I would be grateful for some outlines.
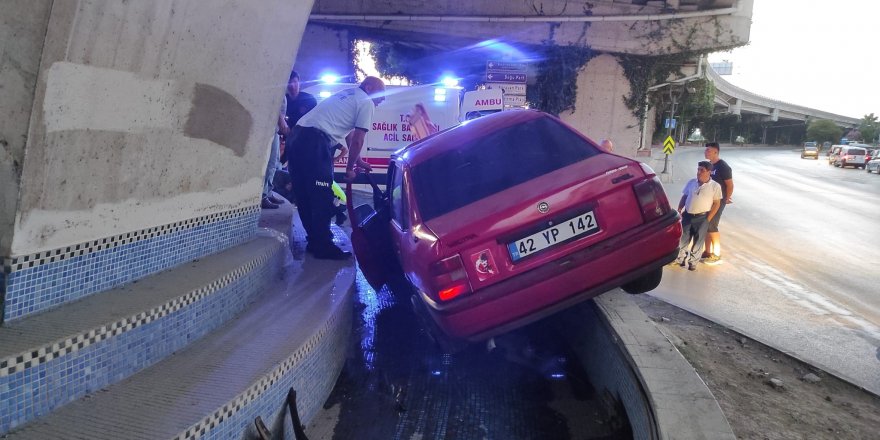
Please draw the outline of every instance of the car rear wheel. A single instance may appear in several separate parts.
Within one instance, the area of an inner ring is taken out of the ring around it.
[[[660,283],[662,279],[662,266],[649,273],[639,278],[629,282],[621,286],[624,291],[631,294],[638,294],[650,291],[656,288]]]
[[[432,342],[444,353],[449,354],[454,354],[464,350],[470,345],[467,341],[451,337],[444,332],[428,314],[426,307],[420,298],[419,298],[415,288],[411,288],[413,293],[410,298],[414,313],[421,326],[424,330],[426,337]]]

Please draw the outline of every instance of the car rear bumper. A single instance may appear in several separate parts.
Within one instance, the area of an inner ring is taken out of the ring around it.
[[[643,276],[673,261],[677,256],[681,230],[678,213],[671,211],[667,217],[564,257],[540,267],[480,290],[447,304],[436,303],[423,293],[418,293],[425,307],[416,310],[428,314],[444,332],[455,338],[479,341],[533,322]]]

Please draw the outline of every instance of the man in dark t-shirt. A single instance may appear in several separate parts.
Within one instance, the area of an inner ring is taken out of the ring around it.
[[[712,163],[711,178],[721,186],[722,190],[722,195],[721,204],[716,214],[709,223],[705,247],[706,251],[703,255],[704,259],[703,262],[707,264],[717,264],[721,262],[721,250],[719,224],[725,206],[732,203],[732,196],[734,188],[732,177],[732,169],[724,160],[720,159],[720,147],[718,143],[712,142],[705,145],[704,157]]]
[[[300,79],[297,71],[291,71],[288,82],[286,94],[287,107],[286,108],[286,116],[288,127],[292,128],[296,125],[300,118],[307,113],[317,105],[316,98],[311,94],[301,91],[300,86]],[[283,164],[288,162],[286,139],[285,140],[285,150],[281,155],[281,163]],[[282,133],[286,135],[289,133]]]

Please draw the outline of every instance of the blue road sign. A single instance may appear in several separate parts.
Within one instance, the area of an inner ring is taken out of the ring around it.
[[[526,72],[526,64],[519,62],[495,61],[487,61],[487,72],[492,71],[522,72]]]
[[[524,73],[520,73],[491,71],[487,71],[486,77],[488,82],[504,83],[516,83],[525,84],[528,76]]]

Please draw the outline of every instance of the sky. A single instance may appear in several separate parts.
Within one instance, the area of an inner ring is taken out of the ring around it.
[[[754,4],[749,45],[726,52],[711,54],[708,61],[715,62],[725,59],[733,62],[733,75],[723,77],[733,84],[754,93],[778,100],[859,119],[870,112],[880,116],[880,48],[877,42],[880,31],[880,2],[873,0],[837,0],[832,2],[813,0],[754,0]]]

